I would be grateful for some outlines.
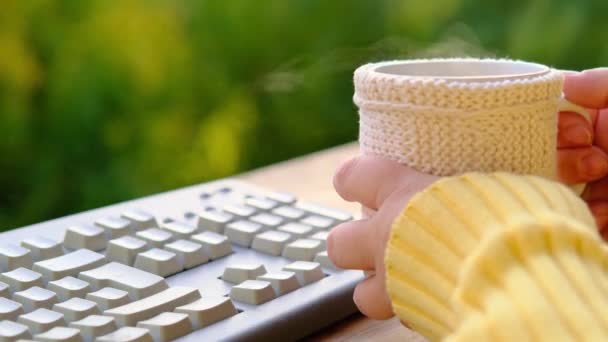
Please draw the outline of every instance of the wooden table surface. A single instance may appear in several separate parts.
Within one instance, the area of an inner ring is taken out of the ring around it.
[[[271,189],[293,193],[301,198],[331,207],[347,210],[355,214],[359,211],[358,205],[344,201],[333,191],[332,180],[334,170],[344,161],[358,154],[358,144],[352,143],[273,165],[244,174],[237,178]],[[396,318],[384,321],[375,321],[367,318],[360,314],[355,314],[347,319],[339,322],[311,336],[308,340],[321,341],[404,341],[421,342],[426,341],[421,336],[402,326]]]

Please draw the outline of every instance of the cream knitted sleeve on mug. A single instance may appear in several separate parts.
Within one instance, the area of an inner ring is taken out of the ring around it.
[[[355,95],[353,100],[359,109],[359,142],[362,155],[377,155],[399,162],[422,172],[440,176],[451,176],[471,171],[484,172],[506,171],[521,174],[539,175],[551,179],[556,179],[555,155],[546,152],[556,150],[557,115],[557,101],[562,91],[563,75],[555,70],[543,75],[531,78],[485,82],[448,81],[429,77],[407,77],[375,71],[389,62],[364,64],[356,70],[354,76]],[[468,61],[472,59],[446,59],[445,61]]]
[[[585,203],[567,188],[561,184],[541,178],[503,173],[487,174],[472,173],[441,180],[415,196],[394,223],[386,252],[387,287],[396,315],[432,341],[446,339],[450,341],[546,341],[565,340],[594,340],[599,336],[606,336],[608,321],[608,279],[605,275],[608,254],[597,232],[594,220]]]

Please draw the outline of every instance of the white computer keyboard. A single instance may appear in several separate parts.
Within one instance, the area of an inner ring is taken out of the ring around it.
[[[285,341],[300,339],[356,311],[352,298],[353,287],[364,277],[362,272],[335,269],[325,250],[325,240],[329,230],[337,224],[352,219],[348,213],[298,201],[291,195],[267,191],[233,180],[222,180],[155,195],[5,232],[0,234],[0,342],[27,339],[50,341],[216,341],[224,340]]]

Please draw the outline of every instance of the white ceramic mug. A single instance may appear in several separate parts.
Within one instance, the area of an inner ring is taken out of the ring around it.
[[[533,174],[556,180],[557,126],[558,111],[576,112],[591,122],[588,110],[566,100],[562,95],[563,72],[537,63],[499,59],[432,59],[383,62],[364,65],[355,71],[355,103],[359,106],[360,122],[360,145],[362,154],[379,155],[392,159],[421,171],[441,176],[448,176],[471,171],[487,172],[506,171],[521,174]],[[585,185],[574,187],[581,193]]]

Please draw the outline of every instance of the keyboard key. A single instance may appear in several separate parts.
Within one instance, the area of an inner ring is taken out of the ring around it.
[[[122,263],[131,266],[134,264],[137,254],[144,252],[147,248],[148,244],[146,241],[130,236],[123,236],[123,237],[109,241],[106,251],[106,256],[108,260]]]
[[[130,302],[129,293],[125,291],[109,287],[105,287],[95,292],[89,293],[85,296],[87,300],[95,302],[99,308],[103,311],[124,305]]]
[[[323,273],[319,263],[313,262],[300,261],[296,261],[283,267],[283,270],[286,271],[294,272],[301,286],[305,286],[306,285],[317,281],[324,278],[324,273]]]
[[[263,227],[261,224],[243,220],[234,222],[228,224],[225,229],[225,234],[231,242],[244,247],[249,247],[251,244],[254,237],[259,233],[263,232]]]
[[[0,271],[4,272],[9,271],[16,269],[20,267],[28,268],[28,269],[32,267],[32,255],[29,250],[19,246],[10,244],[0,246]]]
[[[0,281],[0,297],[4,297],[6,298],[10,297],[10,289],[8,285],[8,284],[5,283]]]
[[[228,186],[223,186],[225,187],[220,188],[217,190],[216,190],[218,193],[225,194],[231,193],[233,191],[232,187]]]
[[[306,211],[312,213],[322,216],[328,217],[338,221],[343,222],[349,221],[353,218],[351,214],[347,212],[339,210],[329,208],[311,203],[303,203],[301,202],[297,204],[298,208]]]
[[[13,321],[17,320],[18,316],[24,313],[23,306],[18,302],[2,297],[0,297],[0,320],[8,320]]]
[[[120,214],[122,218],[131,221],[132,230],[135,232],[149,228],[157,227],[157,223],[155,217],[150,214],[140,210],[128,210]]]
[[[65,233],[63,244],[66,249],[71,250],[86,249],[94,251],[99,251],[104,249],[106,245],[106,236],[104,230],[101,228],[94,226],[82,225],[84,226],[72,226],[67,229]]]
[[[300,287],[298,280],[294,272],[280,271],[273,272],[264,274],[257,277],[257,280],[266,281],[270,283],[277,297],[292,291]]]
[[[105,311],[104,314],[115,318],[118,326],[134,326],[137,322],[151,318],[163,312],[173,311],[176,307],[184,305],[195,301],[201,297],[198,289],[183,287],[170,287],[170,288],[146,298],[115,308]]]
[[[275,298],[274,290],[269,282],[256,280],[247,280],[231,288],[230,296],[233,300],[250,304],[257,305],[264,303]]]
[[[113,317],[97,315],[91,315],[83,319],[73,322],[69,323],[69,327],[78,329],[84,341],[85,342],[93,342],[96,338],[110,333],[114,331],[118,328]]]
[[[165,250],[172,252],[176,254],[179,260],[180,264],[182,264],[185,269],[187,269],[206,263],[209,259],[203,251],[202,245],[191,241],[185,240],[179,240],[165,245]]]
[[[62,255],[63,255],[63,250],[60,242],[49,239],[42,237],[34,237],[26,239],[21,242],[21,246],[25,248],[30,250],[32,254],[33,261],[38,261],[56,257]]]
[[[63,315],[60,313],[49,310],[45,308],[41,308],[32,312],[22,315],[18,319],[18,323],[28,326],[29,330],[32,334],[38,334],[56,327],[65,325],[65,321]]]
[[[135,260],[134,267],[163,277],[167,277],[183,270],[183,266],[175,253],[170,252],[159,248],[154,248],[138,255]]]
[[[303,238],[309,235],[314,231],[312,227],[301,223],[293,222],[291,222],[286,224],[279,227],[278,230],[284,232],[288,233],[292,235],[296,238]]]
[[[51,309],[53,305],[57,302],[57,297],[55,293],[51,291],[35,286],[23,291],[15,292],[12,299],[22,304],[25,312],[30,312],[40,308],[44,308]]]
[[[284,222],[284,218],[280,217],[281,216],[274,215],[267,213],[261,213],[250,217],[249,220],[253,222],[258,223],[262,225],[267,229],[274,229],[276,228]]]
[[[189,211],[188,211],[184,213],[184,218],[188,220],[194,219],[194,218],[198,216],[193,212]]]
[[[269,199],[265,198],[251,197],[252,196],[245,198],[245,204],[251,207],[252,207],[256,208],[260,210],[270,210],[277,206],[279,202]]]
[[[267,231],[261,234],[260,234],[255,237],[252,243],[252,248],[258,251],[268,254],[277,256],[281,255],[282,252],[287,243],[292,240],[291,234],[285,232],[277,231]]]
[[[175,312],[183,313],[188,315],[194,330],[197,330],[234,315],[239,313],[230,299],[230,298],[224,297],[204,297],[189,304],[175,308]]]
[[[167,231],[178,239],[187,239],[194,234],[198,232],[198,228],[184,223],[176,222],[173,222],[162,225],[162,229]]]
[[[327,251],[323,251],[318,253],[317,254],[314,259],[314,263],[315,262],[319,263],[322,266],[328,268],[338,269],[333,263],[328,256],[328,255]]]
[[[192,325],[187,314],[169,312],[165,312],[147,320],[138,322],[137,327],[145,328],[148,329],[155,342],[168,342],[188,334],[192,332]]]
[[[93,223],[98,227],[103,229],[106,235],[106,240],[115,239],[127,235],[131,232],[131,221],[126,219],[120,218],[106,217],[108,218],[102,218]]]
[[[300,222],[304,224],[308,225],[312,227],[316,230],[326,230],[330,229],[334,226],[336,225],[336,221],[333,219],[322,216],[316,215],[311,215],[301,220]]]
[[[237,217],[238,218],[246,218],[256,213],[256,208],[247,205],[235,204],[229,204],[223,207],[223,211],[233,215]]]
[[[36,341],[48,342],[52,341],[71,342],[81,342],[82,340],[79,329],[60,327],[55,327],[43,333],[35,335],[34,337]]]
[[[77,297],[82,298],[89,292],[91,288],[88,282],[69,276],[58,280],[49,282],[47,286],[47,289],[56,293],[58,297],[59,301],[65,301],[71,298]]]
[[[10,292],[22,291],[34,286],[43,287],[43,283],[41,274],[22,267],[21,267],[11,271],[0,274],[0,280],[10,286]]]
[[[124,327],[114,332],[98,338],[95,342],[153,342],[153,339],[148,330],[143,328],[129,327]]]
[[[286,218],[292,220],[296,220],[302,218],[305,214],[304,210],[299,209],[289,206],[282,206],[276,208],[272,210],[272,213]]]
[[[266,270],[264,266],[260,264],[236,264],[234,265],[228,265],[224,270],[222,277],[223,280],[229,282],[236,284],[242,283],[246,280],[253,280],[260,275],[266,273]]]
[[[165,244],[173,241],[173,235],[167,231],[162,230],[158,228],[150,228],[136,233],[136,237],[147,242],[151,247],[162,248]]]
[[[228,213],[222,212],[215,210],[211,210],[207,211],[204,211],[199,214],[197,227],[202,230],[206,230],[214,232],[219,234],[223,234],[225,225],[229,222],[234,219],[234,216]]]
[[[267,197],[275,201],[280,202],[286,204],[290,204],[295,203],[297,199],[294,195],[286,193],[278,192],[269,192],[265,194],[266,196]]]
[[[329,234],[329,231],[319,231],[315,233],[311,235],[310,234],[310,239],[313,239],[321,241],[323,250],[324,249],[326,249],[326,244],[327,238]]]
[[[201,244],[204,252],[210,259],[217,259],[232,253],[232,247],[227,237],[213,232],[205,231],[205,232],[198,234],[192,236],[191,239],[196,242]]]
[[[94,269],[80,273],[79,278],[88,282],[91,284],[92,290],[96,291],[105,287],[111,287],[122,290],[127,291],[131,300],[137,300],[154,294],[166,289],[168,286],[162,277],[140,270],[136,268],[115,262],[113,262]]]
[[[31,338],[31,334],[30,334],[27,326],[25,325],[9,321],[10,320],[4,320],[0,322],[0,341],[14,341],[23,340]]]
[[[100,310],[95,302],[88,300],[80,298],[72,298],[64,302],[53,305],[53,311],[55,311],[63,314],[66,321],[71,322],[80,320],[90,315],[101,314]]]
[[[42,274],[44,279],[47,281],[57,280],[69,276],[75,276],[84,271],[98,267],[106,263],[105,257],[101,254],[85,249],[81,249],[55,258],[37,262],[33,265],[33,270]]]
[[[316,254],[324,249],[321,241],[313,239],[300,239],[295,241],[288,244],[283,251],[282,256],[294,260],[309,261],[313,260]]]

